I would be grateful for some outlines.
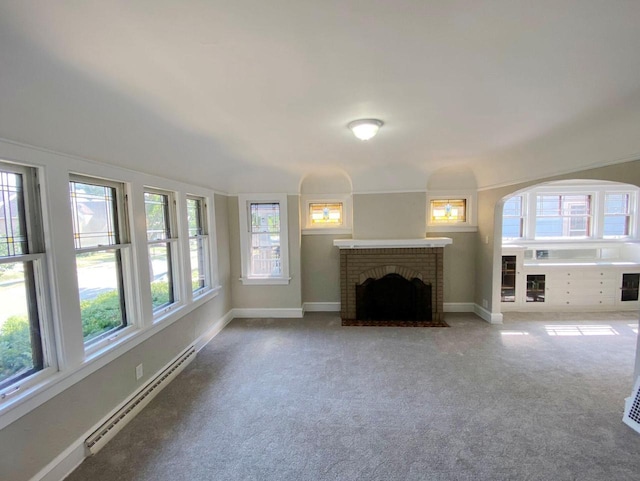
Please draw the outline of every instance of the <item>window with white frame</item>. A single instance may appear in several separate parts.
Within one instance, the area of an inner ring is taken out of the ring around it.
[[[308,194],[301,196],[302,230],[303,234],[330,234],[347,233],[351,232],[351,195],[344,194]]]
[[[95,178],[73,176],[69,182],[73,222],[73,227],[83,335],[85,344],[95,343],[114,334],[128,325],[126,289],[124,284],[127,272],[126,266],[130,265],[126,258],[130,247],[128,243],[128,233],[123,184]]]
[[[189,241],[190,263],[192,292],[197,295],[210,286],[210,278],[208,272],[208,250],[209,238],[207,226],[206,203],[204,198],[192,196],[187,196],[187,210]]]
[[[239,196],[239,208],[242,250],[241,255],[244,283],[288,283],[289,279],[288,260],[288,245],[287,202],[286,195],[266,195],[246,196]]]
[[[20,389],[20,382],[47,367],[45,324],[45,303],[42,297],[45,289],[43,272],[45,260],[41,218],[35,178],[37,172],[33,169],[0,163],[0,401]]]
[[[524,233],[524,208],[523,204],[524,200],[523,196],[517,195],[506,201],[503,208],[503,213],[502,234],[503,238],[512,239],[518,239],[523,237]]]
[[[632,194],[627,192],[618,192],[614,193],[606,193],[604,201],[604,211],[603,234],[603,238],[617,238],[629,236],[631,231],[631,204]]]
[[[167,308],[176,302],[177,298],[174,271],[175,273],[176,258],[178,250],[177,245],[178,239],[174,233],[178,230],[175,227],[175,201],[172,193],[154,189],[146,188],[144,194],[145,211],[147,231],[148,254],[150,269],[152,304],[153,311],[156,315],[165,312]]]
[[[565,186],[559,185],[541,186],[521,193],[506,200],[503,209],[503,238],[507,243],[517,239],[532,241],[563,241],[586,239],[596,240],[600,239],[611,240],[630,238],[637,238],[637,226],[634,219],[638,201],[638,188],[624,184],[587,182],[583,186],[578,182],[569,182]]]
[[[477,196],[476,192],[463,191],[441,192],[435,191],[427,194],[427,231],[436,232],[442,232],[455,231],[468,232],[477,230],[475,207]]]
[[[333,227],[342,225],[343,221],[343,204],[340,202],[334,202],[330,203],[324,202],[315,202],[309,204],[309,216],[310,224],[314,227],[325,226],[329,226]]]
[[[466,222],[466,212],[467,210],[466,199],[433,199],[431,202],[431,223],[462,223]]]
[[[536,198],[536,213],[535,238],[539,239],[546,238],[560,238],[591,237],[592,196],[588,194],[539,194]]]

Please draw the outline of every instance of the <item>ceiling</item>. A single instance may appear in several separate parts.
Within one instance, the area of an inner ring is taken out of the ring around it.
[[[148,0],[22,1],[0,0],[0,137],[19,142],[208,186],[224,192],[296,192],[304,175],[343,172],[350,178],[355,192],[424,190],[440,172],[462,172],[481,189],[640,157],[640,3],[636,0],[439,1],[265,0]],[[385,123],[378,136],[367,142],[357,141],[345,126],[349,121],[364,117],[381,118]]]

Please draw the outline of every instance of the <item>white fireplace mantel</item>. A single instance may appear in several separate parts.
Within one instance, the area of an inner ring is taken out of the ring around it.
[[[341,249],[353,249],[398,248],[443,247],[452,243],[453,239],[445,237],[431,237],[429,238],[405,239],[334,239],[333,244]]]

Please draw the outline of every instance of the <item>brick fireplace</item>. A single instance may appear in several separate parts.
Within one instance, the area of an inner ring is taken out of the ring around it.
[[[356,309],[356,287],[371,279],[378,280],[390,274],[402,277],[408,281],[418,279],[431,287],[431,320],[436,321],[443,321],[443,262],[444,246],[452,243],[451,238],[427,238],[423,239],[395,240],[357,240],[351,239],[335,240],[333,244],[340,248],[341,319],[345,320],[357,320]]]

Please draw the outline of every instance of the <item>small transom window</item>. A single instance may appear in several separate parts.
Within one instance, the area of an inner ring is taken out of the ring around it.
[[[438,199],[436,200],[431,200],[431,221],[434,223],[451,223],[466,222],[466,199]]]
[[[343,222],[343,203],[310,203],[309,208],[310,224],[313,226],[329,225],[330,226],[340,226]]]

